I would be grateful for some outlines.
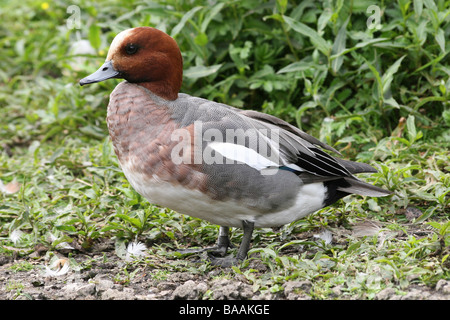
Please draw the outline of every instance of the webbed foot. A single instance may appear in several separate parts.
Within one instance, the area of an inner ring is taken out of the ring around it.
[[[194,254],[206,252],[209,254],[215,255],[223,257],[226,255],[228,248],[234,248],[234,245],[230,242],[228,232],[229,234],[229,227],[225,227],[221,226],[219,231],[219,235],[217,245],[212,247],[203,248],[187,249],[178,249],[177,252],[184,254]]]

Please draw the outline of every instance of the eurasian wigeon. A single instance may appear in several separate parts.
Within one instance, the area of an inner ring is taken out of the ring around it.
[[[339,154],[336,150],[279,118],[255,111],[238,109],[230,106],[179,92],[182,84],[183,64],[180,50],[175,40],[162,31],[149,27],[139,27],[120,32],[113,40],[105,62],[96,72],[80,81],[80,86],[113,78],[125,78],[111,93],[107,113],[107,122],[111,139],[122,170],[134,189],[151,203],[220,225],[218,243],[214,248],[207,248],[216,255],[210,256],[212,263],[228,267],[245,259],[249,250],[254,227],[278,227],[300,219],[351,194],[376,197],[387,196],[390,192],[357,179],[353,174],[365,172],[377,172],[374,168],[366,164],[339,159],[328,154],[323,149]],[[225,255],[231,245],[229,238],[229,227],[243,228],[243,237],[236,257]]]

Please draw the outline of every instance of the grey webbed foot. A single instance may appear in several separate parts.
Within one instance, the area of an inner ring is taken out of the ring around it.
[[[228,248],[234,248],[234,245],[230,242],[228,232],[229,234],[229,227],[225,227],[221,226],[219,231],[219,235],[217,245],[212,247],[203,248],[187,249],[178,249],[177,252],[184,254],[193,254],[206,252],[215,256],[217,255],[223,257],[226,255]]]
[[[238,265],[246,259],[250,246],[252,235],[254,228],[254,223],[244,220],[243,223],[243,228],[244,234],[236,257],[231,255],[224,257],[216,257],[209,255],[209,258],[212,265],[223,267],[229,267]]]
[[[228,249],[233,247],[229,239],[229,227],[220,226],[218,241],[216,246],[207,248],[191,249],[182,249],[176,250],[182,254],[193,254],[206,252],[208,254],[208,258],[212,265],[223,267],[229,267],[238,265],[246,259],[250,246],[252,235],[254,228],[254,223],[249,221],[243,220],[242,222],[244,234],[238,251],[235,257],[231,255],[225,256]]]

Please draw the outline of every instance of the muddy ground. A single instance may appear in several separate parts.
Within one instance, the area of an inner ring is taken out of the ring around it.
[[[163,277],[155,277],[154,269],[141,264],[136,264],[134,268],[128,265],[124,273],[125,262],[115,254],[113,242],[103,246],[98,252],[84,253],[71,252],[70,256],[80,263],[88,261],[89,268],[84,267],[77,271],[71,270],[65,274],[57,276],[48,274],[43,267],[51,263],[44,251],[36,250],[34,254],[23,257],[0,256],[0,300],[144,300],[203,299],[226,300],[307,300],[312,299],[308,293],[313,284],[309,281],[288,281],[283,285],[284,290],[275,294],[254,292],[252,285],[243,276],[238,274],[230,279],[225,279],[217,276],[223,271],[219,269],[214,269],[203,274],[194,274],[187,272],[169,272]],[[435,287],[412,285],[399,294],[392,288],[385,289],[376,294],[375,299],[382,300],[450,300],[450,281],[440,280]],[[256,260],[251,260],[250,267],[265,272],[265,267]],[[331,299],[350,299],[341,295],[338,287]],[[64,264],[64,254],[60,254],[60,263]],[[58,266],[53,266],[53,270],[57,270]]]

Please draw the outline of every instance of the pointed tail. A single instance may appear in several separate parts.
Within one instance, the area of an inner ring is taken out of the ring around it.
[[[337,190],[349,193],[361,195],[363,196],[380,197],[386,196],[392,194],[392,192],[378,187],[367,183],[355,178],[347,177],[343,179],[350,185],[343,187],[341,186],[337,188]]]

